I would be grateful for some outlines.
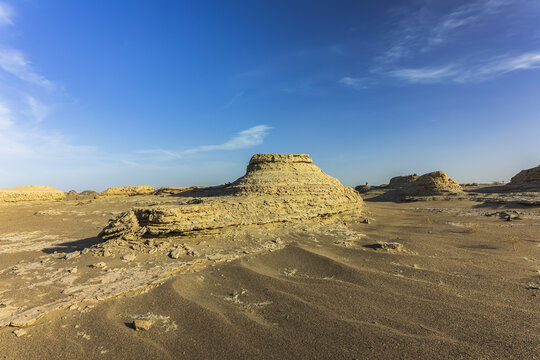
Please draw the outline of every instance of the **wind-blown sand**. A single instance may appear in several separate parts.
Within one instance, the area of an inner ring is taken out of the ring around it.
[[[282,226],[255,227],[182,240],[178,259],[169,257],[173,242],[163,246],[158,238],[151,243],[129,242],[122,246],[100,247],[95,236],[112,217],[137,205],[178,203],[176,196],[138,196],[76,201],[2,204],[0,210],[0,296],[0,314],[17,314],[58,300],[75,298],[86,291],[98,293],[104,289],[113,295],[85,299],[49,313],[25,327],[0,327],[1,359],[138,359],[279,358],[410,359],[423,358],[534,359],[540,356],[539,292],[540,270],[540,210],[536,207],[514,207],[522,220],[507,221],[501,214],[510,208],[464,200],[426,201],[412,203],[368,202],[365,217],[351,218],[338,215],[315,224],[300,221]],[[148,331],[135,331],[131,326],[135,318],[151,319],[153,325]],[[403,250],[384,250],[379,243],[399,242]],[[123,261],[123,255],[136,254],[135,260]],[[27,333],[18,337],[12,331],[22,329]],[[199,264],[181,265],[203,258]],[[105,262],[106,268],[90,267]],[[74,251],[89,248],[87,254]]]

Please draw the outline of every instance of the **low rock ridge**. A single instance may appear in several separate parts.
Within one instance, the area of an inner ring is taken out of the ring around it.
[[[507,184],[507,188],[513,190],[515,189],[529,191],[540,191],[540,165],[534,168],[526,169],[521,171],[512,178],[509,184]]]
[[[440,195],[448,193],[459,193],[463,192],[462,187],[456,181],[451,178],[443,171],[430,172],[419,177],[402,188],[405,194],[411,196]]]
[[[389,183],[388,186],[392,188],[402,188],[415,181],[420,177],[416,174],[412,174],[410,175],[398,176],[391,178]]]
[[[13,188],[0,189],[0,202],[8,202],[31,201],[40,201],[51,200],[56,201],[63,200],[67,194],[53,187],[47,186],[21,186]]]
[[[203,197],[195,198],[187,204],[153,207],[134,208],[111,222],[99,235],[101,239],[106,240],[119,237],[129,239],[145,237],[153,237],[188,234],[196,231],[217,229],[225,227],[283,222],[309,219],[347,212],[361,212],[364,206],[362,198],[354,189],[344,186],[336,179],[326,174],[313,163],[308,154],[256,154],[251,159],[245,175],[229,185],[215,187]]]
[[[128,196],[143,195],[147,195],[154,194],[155,190],[151,186],[145,185],[139,186],[133,186],[115,187],[111,187],[99,194],[100,197],[119,196]]]

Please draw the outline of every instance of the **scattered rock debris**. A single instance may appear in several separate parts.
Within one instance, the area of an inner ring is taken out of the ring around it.
[[[133,321],[133,326],[136,331],[145,331],[149,330],[152,326],[154,321],[150,320],[138,319]]]
[[[17,329],[13,331],[14,334],[18,337],[19,337],[23,336],[27,334],[26,330],[22,329]]]

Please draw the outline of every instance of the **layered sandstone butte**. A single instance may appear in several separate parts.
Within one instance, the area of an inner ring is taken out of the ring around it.
[[[307,154],[255,154],[250,161],[245,175],[229,185],[199,190],[199,197],[183,204],[154,207],[134,208],[113,221],[99,234],[103,240],[114,238],[134,239],[144,237],[155,237],[171,235],[183,235],[202,230],[209,230],[232,226],[274,223],[308,219],[348,212],[360,212],[363,207],[363,200],[354,189],[344,186],[336,179],[326,174],[318,168]],[[190,195],[197,196],[197,191]]]
[[[140,186],[135,186],[115,187],[111,187],[99,194],[101,197],[118,196],[123,196],[146,195],[154,194],[155,190],[150,186],[142,185]]]
[[[412,175],[398,176],[394,177],[390,179],[389,186],[389,187],[397,189],[403,188],[405,186],[417,180],[420,177],[416,174],[410,174]]]
[[[27,201],[50,200],[63,200],[67,194],[55,188],[48,186],[21,186],[13,188],[0,189],[0,202],[10,202]]]
[[[419,177],[402,188],[403,192],[407,195],[412,196],[441,195],[449,193],[459,193],[463,192],[462,187],[454,180],[447,176],[445,172],[441,171],[430,172]]]
[[[520,171],[520,172],[513,177],[507,187],[514,189],[527,190],[540,191],[540,165],[533,168]]]

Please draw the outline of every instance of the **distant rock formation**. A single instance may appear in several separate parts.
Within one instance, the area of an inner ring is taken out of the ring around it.
[[[368,184],[367,183],[363,185],[359,185],[355,187],[355,190],[360,193],[366,193],[368,192],[373,188]]]
[[[135,186],[115,187],[111,187],[99,194],[100,197],[119,196],[124,196],[147,195],[154,194],[155,190],[151,186],[143,185],[141,186]]]
[[[416,174],[410,174],[412,175],[398,176],[394,177],[390,179],[390,181],[388,185],[390,188],[399,189],[400,189],[409,184],[413,182],[419,178],[420,177]]]
[[[194,188],[184,187],[162,187],[155,191],[155,195],[172,195],[181,193],[191,189],[193,189]]]
[[[232,226],[273,223],[307,219],[348,212],[361,212],[364,206],[362,198],[354,189],[344,186],[336,179],[326,174],[318,168],[307,154],[256,154],[251,158],[245,175],[229,185],[200,189],[201,197],[194,199],[189,204],[136,208],[125,213],[110,223],[99,235],[101,239],[106,240],[114,238],[133,239],[173,235],[181,235],[203,230],[209,230]],[[189,193],[194,196],[198,192]]]
[[[66,195],[65,193],[55,188],[48,186],[22,186],[18,187],[5,189],[0,189],[0,202],[13,202],[26,201],[49,200],[54,200],[56,201],[64,199]]]
[[[462,187],[454,180],[447,176],[444,171],[437,171],[425,174],[419,177],[402,188],[405,195],[412,196],[442,195],[449,193],[459,193],[463,192]]]
[[[66,195],[65,200],[80,200],[95,199],[97,198],[99,194],[95,191],[89,190],[82,191],[81,193],[78,193],[74,190],[70,190]]]
[[[535,191],[540,191],[540,165],[530,169],[526,169],[521,171],[513,177],[512,176],[510,183],[506,185],[508,188],[516,190]]]

